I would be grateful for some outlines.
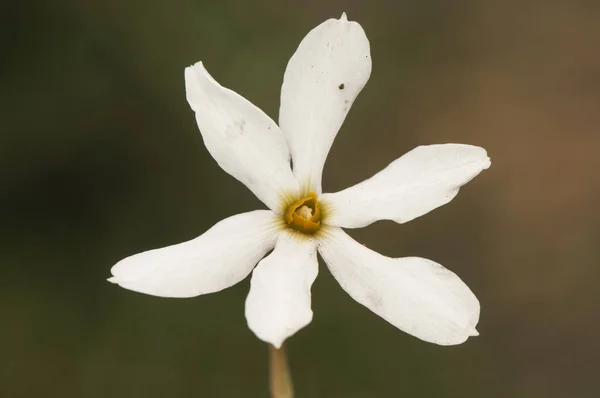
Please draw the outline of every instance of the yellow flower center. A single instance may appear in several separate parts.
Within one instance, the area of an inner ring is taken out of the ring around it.
[[[321,208],[315,193],[311,193],[305,197],[291,204],[284,213],[284,218],[289,227],[297,231],[307,234],[314,234],[319,230],[322,216]]]

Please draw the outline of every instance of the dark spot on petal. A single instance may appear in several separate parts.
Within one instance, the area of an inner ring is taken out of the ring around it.
[[[345,87],[344,83],[342,83],[337,87],[341,90],[343,90]]]
[[[348,100],[344,100],[344,103],[347,104],[350,102]]]
[[[246,123],[247,122],[243,119],[240,120],[235,122],[235,123],[240,130],[240,134],[241,133],[244,131],[244,127]]]
[[[244,134],[244,126],[246,125],[246,121],[243,119],[239,120],[236,120],[225,129],[224,136],[225,140],[229,142],[233,141],[237,139]]]

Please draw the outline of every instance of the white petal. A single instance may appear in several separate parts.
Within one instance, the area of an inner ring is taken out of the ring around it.
[[[363,246],[355,241],[339,228],[329,227],[320,243],[319,251],[330,270],[345,291],[357,301],[398,328],[414,336],[426,341],[442,345],[451,345],[463,343],[468,337],[477,335],[475,328],[479,318],[479,301],[458,276],[433,261],[417,257],[391,258],[383,256]]]
[[[282,213],[282,197],[289,193],[296,194],[299,186],[291,170],[289,150],[279,127],[264,112],[236,93],[220,85],[208,74],[201,61],[185,69],[186,92],[188,102],[196,114],[196,120],[208,151],[223,169],[244,184],[264,203],[274,211]]]
[[[250,329],[262,340],[279,348],[283,341],[311,322],[313,314],[311,308],[311,287],[318,273],[318,266],[315,241],[292,231],[286,231],[279,236],[274,251],[260,262],[253,272],[250,291],[246,301],[246,318]]]
[[[279,122],[292,152],[294,173],[306,190],[321,193],[321,175],[328,152],[338,131],[355,99],[368,80],[371,70],[371,60],[369,42],[361,26],[355,22],[348,22],[344,13],[340,20],[330,19],[313,29],[303,40],[289,62],[284,77],[281,94],[281,102]]]
[[[479,147],[459,144],[419,146],[393,162],[383,170],[363,182],[336,193],[322,195],[320,200],[327,213],[326,224],[350,228],[364,227],[378,220],[393,220],[399,223],[407,222],[449,202],[457,195],[459,188],[491,165],[485,149]]]
[[[221,290],[231,286],[245,278],[256,264],[274,245],[278,235],[283,227],[281,217],[269,210],[260,210],[232,216],[219,222],[198,238],[179,244],[148,251],[125,258],[110,269],[113,276],[110,281],[130,290],[162,297],[192,297]]]

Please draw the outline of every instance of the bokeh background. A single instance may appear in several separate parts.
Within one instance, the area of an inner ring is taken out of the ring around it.
[[[481,300],[480,336],[456,347],[438,347],[407,336],[353,301],[337,284],[322,263],[313,291],[314,321],[289,341],[288,348],[298,397],[599,397],[600,266],[600,1],[446,1],[442,0],[350,1],[185,0],[181,1],[4,1],[0,4],[0,341],[0,397],[267,397],[267,348],[246,327],[243,308],[249,280],[223,292],[192,299],[162,299],[126,291],[105,281],[113,264],[127,255],[193,238],[226,216],[263,207],[246,188],[222,171],[207,153],[184,95],[183,68],[201,59],[217,80],[248,98],[276,120],[283,71],[298,42],[317,24],[344,11],[362,24],[372,44],[373,76],[354,105],[328,157],[324,178],[325,190],[336,191],[367,178],[405,152],[420,144],[456,142],[485,146],[493,166],[467,185],[451,203],[403,226],[387,221],[349,232],[365,245],[390,256],[422,256],[435,260],[459,274]]]

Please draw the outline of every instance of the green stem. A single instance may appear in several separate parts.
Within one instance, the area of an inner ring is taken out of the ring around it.
[[[273,345],[269,345],[269,383],[271,395],[272,398],[292,398],[294,397],[292,381],[287,359],[285,348],[286,347],[282,345],[280,349],[276,349]]]

